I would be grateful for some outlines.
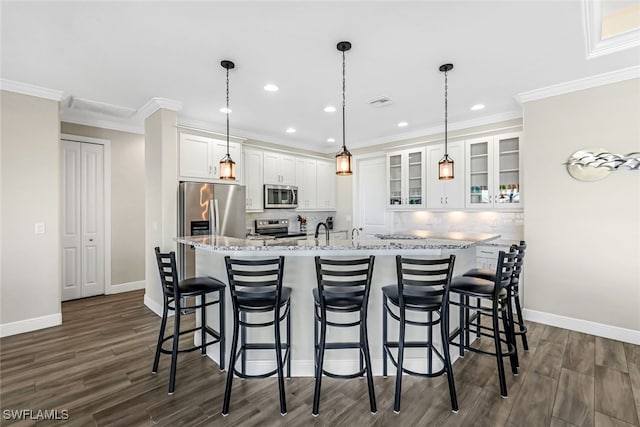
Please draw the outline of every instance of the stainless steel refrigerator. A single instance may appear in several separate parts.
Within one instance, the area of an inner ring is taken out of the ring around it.
[[[221,235],[231,237],[245,238],[246,233],[246,224],[245,220],[246,212],[245,186],[230,184],[217,184],[198,182],[180,182],[179,186],[178,213],[178,235],[183,236],[210,235]],[[195,251],[194,247],[181,244],[178,251],[179,270],[181,279],[195,277]]]

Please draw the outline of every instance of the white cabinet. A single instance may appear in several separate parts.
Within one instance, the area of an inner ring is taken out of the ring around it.
[[[522,183],[521,168],[521,133],[511,133],[470,140],[466,142],[467,157],[466,178],[467,185],[466,192],[466,208],[522,209],[521,187]]]
[[[429,209],[461,209],[465,207],[465,167],[464,146],[463,142],[448,143],[447,151],[449,155],[454,161],[454,179],[450,180],[440,180],[438,162],[444,156],[445,150],[444,144],[440,144],[427,146],[426,150],[427,168],[426,166],[427,176],[426,182],[427,186],[426,207]]]
[[[307,210],[316,209],[317,205],[317,160],[306,158],[298,158],[296,161],[296,184],[298,188],[298,210]]]
[[[334,162],[329,162],[318,160],[317,163],[317,208],[323,210],[336,210],[336,181],[335,166]]]
[[[307,210],[325,211],[330,210],[335,210],[336,206],[336,179],[334,167],[334,163],[332,162],[307,158],[298,158],[296,161],[296,184],[298,187],[298,210],[302,211]]]
[[[264,184],[295,185],[296,181],[296,158],[288,154],[264,151]]]
[[[391,208],[423,208],[425,205],[425,187],[424,183],[425,169],[425,150],[422,148],[418,148],[388,153],[386,162],[387,172],[387,194],[388,206]]]
[[[263,212],[263,199],[264,195],[263,186],[263,151],[251,149],[243,149],[243,155],[244,175],[243,182],[246,187],[246,212]]]
[[[225,156],[227,148],[226,141],[200,136],[180,133],[179,164],[179,176],[188,180],[199,179],[209,181],[216,181],[220,180],[219,162]],[[236,164],[235,169],[236,180],[239,181],[242,174],[242,149],[240,144],[233,142],[229,142],[229,153]],[[223,182],[229,182],[227,179]]]

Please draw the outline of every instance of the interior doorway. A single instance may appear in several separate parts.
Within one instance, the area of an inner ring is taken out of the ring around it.
[[[108,225],[110,221],[110,206],[108,194],[110,146],[108,140],[67,135],[62,135],[60,147],[61,189],[61,287],[61,301],[105,294],[105,285],[110,281],[110,231]]]
[[[353,205],[354,219],[354,227],[361,227],[366,234],[387,233],[391,229],[392,218],[386,208],[386,196],[385,191],[380,191],[386,188],[386,158],[383,156],[356,158],[354,176],[355,176]]]

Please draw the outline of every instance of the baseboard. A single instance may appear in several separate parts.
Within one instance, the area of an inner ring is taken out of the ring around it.
[[[109,286],[105,293],[108,295],[113,294],[132,291],[137,290],[145,289],[145,281],[144,280],[140,281],[130,282],[125,283],[117,284]]]
[[[579,319],[527,309],[523,309],[523,314],[526,320],[528,320],[544,324],[580,332],[633,344],[640,345],[640,331],[602,324],[585,320]]]
[[[0,326],[0,337],[4,337],[52,327],[57,326],[62,324],[62,317],[60,313],[50,315],[2,324]]]
[[[145,293],[143,303],[144,301],[144,305],[160,317],[162,317],[163,310],[163,306],[150,298],[147,294],[146,295]],[[173,316],[173,311],[169,311],[168,316],[169,314],[169,317]]]

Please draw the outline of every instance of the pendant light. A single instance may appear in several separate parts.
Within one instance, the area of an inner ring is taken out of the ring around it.
[[[342,129],[343,143],[341,151],[336,154],[336,175],[341,176],[345,176],[352,175],[352,156],[346,147],[345,136],[345,104],[346,106],[345,97],[345,52],[351,49],[351,43],[347,41],[342,41],[337,44],[338,51],[342,52]]]
[[[232,61],[226,60],[221,61],[221,66],[226,69],[226,141],[226,154],[220,161],[220,179],[227,180],[235,180],[235,163],[232,159],[229,153],[229,112],[230,114],[229,105],[229,70],[234,68],[236,66]]]
[[[445,80],[445,152],[443,158],[439,162],[439,180],[449,180],[454,179],[454,161],[448,154],[447,148],[448,138],[448,89],[447,72],[453,69],[453,64],[444,64],[439,67],[439,71],[444,72]]]

